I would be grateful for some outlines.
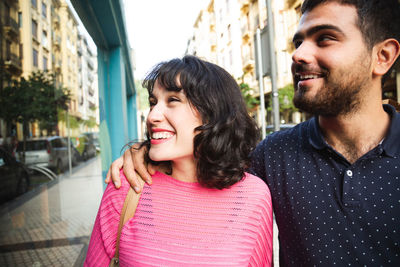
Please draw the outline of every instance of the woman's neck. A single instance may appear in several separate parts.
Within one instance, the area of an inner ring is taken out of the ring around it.
[[[184,159],[174,160],[172,163],[172,177],[180,181],[187,182],[198,182],[197,178],[197,174],[196,170],[197,166],[194,158],[189,158],[191,159]]]

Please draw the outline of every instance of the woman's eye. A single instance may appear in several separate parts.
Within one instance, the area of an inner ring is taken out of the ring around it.
[[[149,104],[150,108],[151,108],[157,104],[157,102],[155,100],[149,99]]]
[[[170,97],[169,99],[168,97],[168,102],[171,102],[169,103],[174,102],[180,102],[180,99],[175,97]]]

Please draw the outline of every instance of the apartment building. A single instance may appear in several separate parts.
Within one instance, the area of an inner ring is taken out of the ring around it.
[[[266,30],[268,26],[267,23],[267,12],[266,1],[260,0],[211,0],[207,8],[201,11],[194,25],[193,36],[189,41],[186,53],[196,55],[222,66],[238,80],[238,83],[245,83],[254,89],[254,95],[259,97],[259,84],[256,73],[256,67],[255,36],[258,28]],[[275,53],[277,60],[277,87],[281,88],[292,82],[290,70],[291,58],[291,54],[293,50],[289,36],[293,34],[299,18],[298,12],[294,7],[300,5],[301,1],[294,1],[274,0],[272,5],[275,39]],[[272,85],[269,76],[265,76],[263,81],[267,100],[271,92]],[[299,121],[301,119],[297,116],[295,120]],[[268,51],[263,49],[264,53]]]
[[[87,121],[94,121],[97,123],[99,122],[99,118],[97,110],[98,105],[97,74],[97,58],[88,44],[87,38],[82,34],[78,34],[78,43],[77,47],[78,57],[78,91],[77,95],[78,99],[78,111],[81,115],[81,119]],[[93,130],[88,124],[82,124],[80,131],[85,132]]]
[[[15,78],[19,77],[22,71],[21,59],[20,50],[20,34],[18,22],[18,15],[19,5],[17,1],[9,0],[0,0],[0,12],[1,10],[0,19],[0,68],[1,72],[0,79],[1,79],[0,88],[3,88],[3,86],[7,86],[6,82],[3,78],[3,76],[7,76],[11,78]]]
[[[22,69],[20,45],[20,32],[18,22],[18,15],[19,5],[18,1],[8,0],[0,0],[0,90],[9,85],[8,80],[17,78],[22,74]],[[4,137],[6,134],[6,129],[7,125],[0,118],[0,137]]]
[[[99,123],[98,109],[97,68],[97,61],[95,53],[88,46],[86,37],[78,32],[78,22],[70,5],[66,0],[0,0],[0,80],[0,89],[7,85],[6,81],[23,77],[27,78],[33,71],[49,71],[55,74],[57,87],[61,86],[68,89],[71,93],[71,100],[68,113],[79,121],[86,121],[93,117]],[[32,136],[40,135],[38,125],[34,123],[29,129]],[[58,126],[60,135],[67,135],[65,122],[60,122]],[[22,126],[17,124],[12,132],[16,132],[18,139],[22,139]],[[0,135],[6,136],[5,123],[0,118]],[[75,134],[89,130],[83,123],[80,128],[75,130]]]

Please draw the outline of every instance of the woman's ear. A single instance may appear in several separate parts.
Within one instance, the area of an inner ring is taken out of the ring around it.
[[[376,58],[376,59],[373,66],[373,74],[377,75],[378,76],[383,76],[392,66],[396,60],[399,56],[400,52],[400,45],[398,41],[395,39],[391,38],[385,40],[378,44],[374,47]]]

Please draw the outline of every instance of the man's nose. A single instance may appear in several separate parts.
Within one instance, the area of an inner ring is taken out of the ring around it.
[[[292,62],[296,64],[308,64],[312,63],[314,50],[310,42],[303,41],[296,49],[293,54],[292,57]]]

